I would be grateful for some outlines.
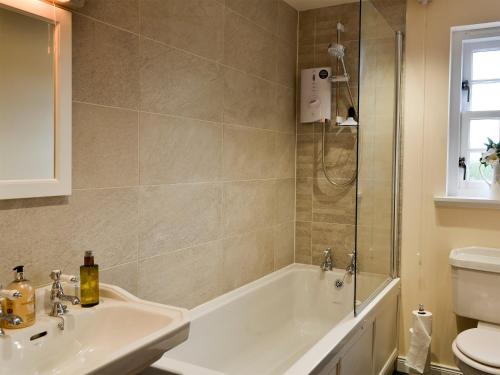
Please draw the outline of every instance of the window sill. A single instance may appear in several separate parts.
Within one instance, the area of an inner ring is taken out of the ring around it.
[[[434,203],[436,207],[445,207],[468,208],[498,209],[500,209],[500,200],[493,199],[481,197],[452,196],[434,196]]]

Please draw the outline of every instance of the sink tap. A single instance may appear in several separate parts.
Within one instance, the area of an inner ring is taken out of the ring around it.
[[[320,268],[321,266],[322,271],[330,271],[333,269],[333,265],[332,252],[331,248],[327,248],[324,252],[324,260],[321,265]]]
[[[73,283],[78,282],[78,279],[74,276],[61,275],[61,270],[53,270],[50,275],[50,277],[53,281],[50,298],[52,302],[57,301],[68,301],[75,305],[80,304],[80,299],[76,296],[66,295],[62,287],[61,281],[63,278]]]
[[[23,323],[23,319],[18,316],[13,314],[5,313],[2,305],[0,302],[0,322],[5,321],[13,325],[19,325]],[[20,292],[16,290],[11,290],[1,289],[0,285],[0,298],[4,298],[12,300],[18,299],[22,296]],[[0,337],[5,335],[4,329],[0,327]]]
[[[66,295],[62,287],[61,279],[65,279],[69,281],[74,283],[79,282],[77,278],[73,276],[67,276],[61,274],[61,270],[53,270],[50,275],[50,277],[53,281],[51,289],[50,298],[52,305],[51,311],[49,312],[49,316],[61,318],[61,322],[57,325],[59,329],[64,330],[64,315],[68,312],[67,306],[62,303],[62,301],[68,301],[75,305],[80,304],[80,299],[76,296]]]
[[[65,327],[64,315],[67,311],[67,306],[58,301],[53,302],[51,313],[50,311],[49,316],[53,317],[57,317],[61,319],[61,320],[58,324],[58,328],[63,331]]]

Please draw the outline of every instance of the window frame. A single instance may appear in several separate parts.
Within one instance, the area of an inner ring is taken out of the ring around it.
[[[488,186],[481,181],[463,180],[464,170],[458,166],[459,157],[465,157],[467,167],[469,167],[469,152],[473,149],[469,148],[470,121],[480,119],[500,119],[500,111],[470,111],[470,104],[467,100],[467,92],[462,89],[462,82],[467,79],[471,88],[473,83],[492,82],[500,82],[500,79],[490,80],[472,80],[472,57],[474,52],[485,50],[495,50],[500,49],[500,22],[486,24],[452,27],[451,32],[450,60],[449,119],[447,177],[446,192],[447,196],[473,196],[488,197]]]

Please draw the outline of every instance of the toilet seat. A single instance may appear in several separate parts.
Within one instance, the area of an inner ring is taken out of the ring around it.
[[[464,364],[477,371],[477,373],[483,374],[494,375],[500,375],[500,367],[494,367],[485,365],[470,358],[460,350],[457,346],[457,340],[455,339],[451,347],[456,359]],[[462,368],[460,365],[458,367]]]
[[[459,334],[456,339],[456,346],[464,355],[476,362],[478,362],[486,366],[500,369],[500,329],[488,329],[479,327],[467,330]]]

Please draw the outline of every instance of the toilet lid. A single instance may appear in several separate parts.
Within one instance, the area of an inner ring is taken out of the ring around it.
[[[494,329],[495,330],[480,328],[473,328],[465,331],[459,334],[456,339],[456,345],[460,351],[473,360],[488,366],[500,368],[500,330]]]

